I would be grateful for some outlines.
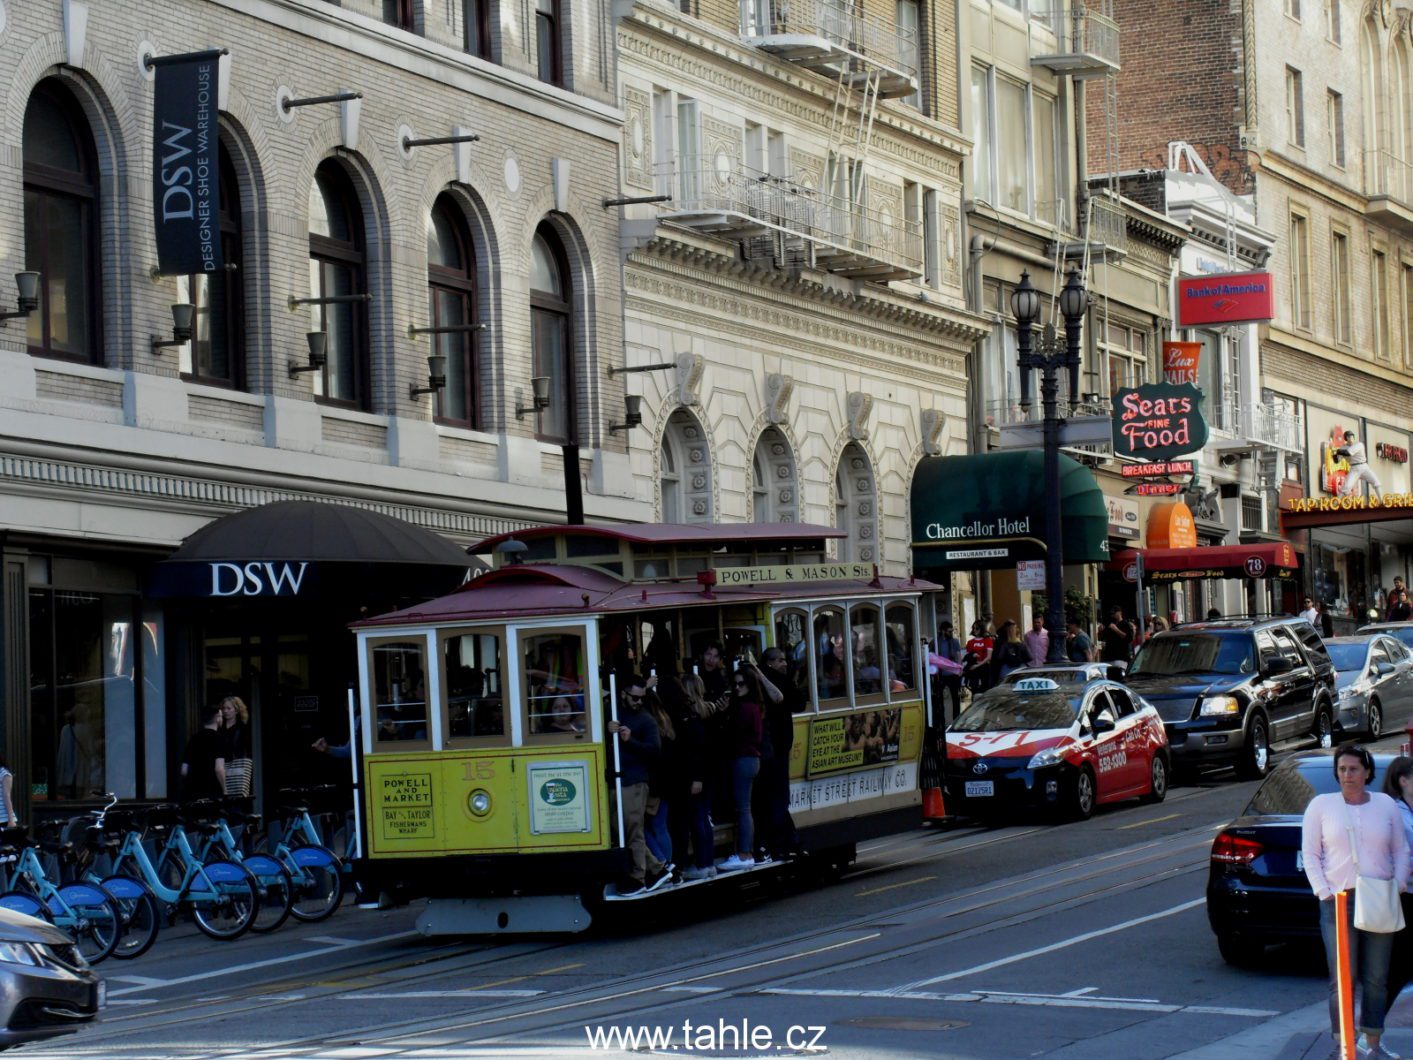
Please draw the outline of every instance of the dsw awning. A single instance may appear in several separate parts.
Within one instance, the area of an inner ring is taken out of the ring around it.
[[[1126,573],[1141,552],[1143,559],[1143,576],[1146,581],[1170,581],[1206,578],[1286,578],[1295,576],[1298,569],[1298,560],[1294,549],[1286,542],[1268,542],[1246,545],[1136,550],[1124,550],[1114,558],[1111,567]]]
[[[1044,558],[1048,549],[1044,536],[1046,491],[1043,452],[1029,450],[924,459],[915,471],[911,489],[913,567],[917,573],[928,575],[957,570],[1014,568],[1020,560]],[[1108,511],[1104,498],[1091,471],[1068,456],[1059,455],[1063,559],[1066,564],[1107,562]]]

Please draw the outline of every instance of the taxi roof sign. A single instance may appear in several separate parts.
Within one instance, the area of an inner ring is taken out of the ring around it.
[[[1050,692],[1059,691],[1060,687],[1058,683],[1051,678],[1035,677],[1022,679],[1014,683],[1014,687],[1017,692]]]

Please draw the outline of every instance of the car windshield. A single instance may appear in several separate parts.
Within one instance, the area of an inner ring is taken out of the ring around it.
[[[1128,669],[1129,677],[1211,673],[1236,675],[1252,673],[1255,669],[1250,637],[1244,633],[1232,636],[1196,633],[1190,634],[1175,633],[1167,636],[1158,636],[1145,645]]]
[[[978,697],[949,728],[953,732],[991,732],[1030,729],[1063,729],[1073,725],[1081,698],[1060,691],[1018,692],[1009,686],[999,686]]]
[[[1302,815],[1309,803],[1316,795],[1337,791],[1339,787],[1329,758],[1321,756],[1301,763],[1297,767],[1276,769],[1258,789],[1242,816],[1275,815]]]
[[[1325,645],[1337,671],[1341,672],[1363,670],[1368,650],[1368,645],[1363,643],[1343,643],[1332,641],[1326,641]]]

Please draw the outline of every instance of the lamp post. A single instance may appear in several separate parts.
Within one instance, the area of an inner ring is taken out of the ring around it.
[[[1064,418],[1060,416],[1058,406],[1059,371],[1068,369],[1071,400],[1079,393],[1080,344],[1082,322],[1090,301],[1077,270],[1070,268],[1058,301],[1065,326],[1065,339],[1059,340],[1052,325],[1046,325],[1041,337],[1032,343],[1032,328],[1040,316],[1041,296],[1032,286],[1026,271],[1010,299],[1016,321],[1021,405],[1028,412],[1030,405],[1030,370],[1039,368],[1043,419],[1047,612],[1045,620],[1049,641],[1047,663],[1064,663],[1068,660],[1064,646],[1066,631],[1063,601],[1063,552],[1059,465],[1060,433]]]

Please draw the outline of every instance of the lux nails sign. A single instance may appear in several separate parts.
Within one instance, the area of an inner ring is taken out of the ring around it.
[[[1201,413],[1202,393],[1194,384],[1155,383],[1133,388],[1121,388],[1114,396],[1112,435],[1115,454],[1150,461],[1165,461],[1202,449],[1208,439],[1208,428]]]
[[[290,563],[250,562],[244,564],[231,562],[210,562],[209,566],[211,579],[209,596],[213,597],[248,596],[293,596],[299,593],[308,566],[308,562]]]

